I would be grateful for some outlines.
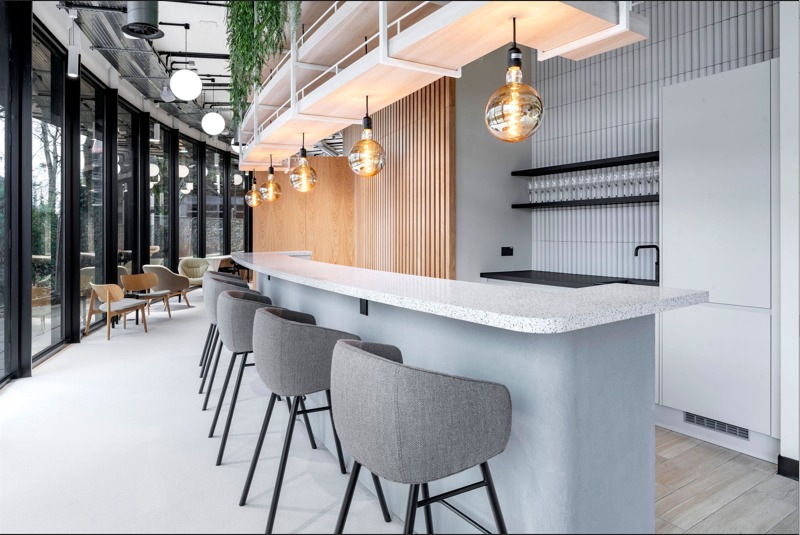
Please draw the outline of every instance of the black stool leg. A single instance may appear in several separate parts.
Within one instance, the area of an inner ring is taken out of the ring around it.
[[[428,505],[423,507],[426,529],[427,534],[433,534],[434,532],[432,514],[430,505]],[[422,499],[427,499],[430,497],[429,493],[428,484],[426,483],[421,485],[422,495]]]
[[[210,376],[208,379],[208,386],[204,400],[202,408],[203,412],[206,410],[216,373],[220,358],[222,348],[223,344],[220,344],[211,372]]]
[[[483,477],[487,484],[486,487],[489,500],[492,511],[497,527],[499,533],[504,534],[508,534],[496,492],[492,477],[488,466],[488,462],[484,462],[480,466]]]
[[[237,354],[233,352],[223,385],[220,395],[218,403],[215,409],[215,413],[209,434],[209,438],[213,437],[215,429],[224,399],[228,385],[236,359]]]
[[[270,534],[272,533],[283,482],[287,462],[292,439],[295,421],[300,403],[302,403],[302,396],[297,396],[294,401],[286,432],[285,440],[278,472],[275,485],[265,533]]]
[[[310,423],[309,419],[307,414],[302,414],[309,438],[312,449],[317,449],[315,440]],[[302,396],[298,396],[299,400],[300,409],[304,411],[306,410],[305,404]]]
[[[344,460],[340,441],[337,434],[333,416],[330,390],[326,390],[326,396],[328,404],[331,408],[330,413],[330,417],[332,426],[339,464],[340,470],[342,474],[346,474],[346,468]]]
[[[224,430],[216,463],[216,466],[222,465],[221,464],[233,416],[243,375],[247,358],[247,354],[243,354],[242,360],[234,389]]]
[[[361,467],[359,463],[355,461],[352,469],[351,474],[340,511],[334,533],[337,534],[342,534],[357,483]]]
[[[203,356],[200,364],[201,368],[205,366],[209,355],[213,351],[212,347],[215,340],[216,330],[216,326],[212,324],[211,327],[211,331],[209,339],[207,348]],[[201,375],[202,377],[203,370],[201,370]]]
[[[380,481],[380,478],[373,473],[372,476],[373,482],[380,505],[385,522],[390,523],[392,519],[387,505]]]
[[[218,332],[215,328],[215,333],[212,341],[211,348],[207,356],[203,367],[201,371],[200,378],[205,378],[209,367],[211,359],[216,348],[217,343],[219,336]]]
[[[213,325],[210,324],[205,342],[203,351],[199,365],[200,366],[204,365],[203,364],[205,359],[205,355],[207,351],[212,331]]]
[[[209,372],[213,359],[213,349],[207,359],[206,364],[203,369],[201,385],[200,388],[199,393],[202,394],[204,389],[205,384],[208,379]],[[221,340],[215,340],[214,349],[217,349],[216,353],[217,357],[217,361],[223,345]],[[217,341],[219,342],[217,346]]]
[[[274,405],[277,396],[272,394],[262,426],[251,463],[246,480],[242,495],[240,499],[239,505],[244,506],[247,499],[254,474],[263,444]]]
[[[418,483],[410,485],[404,529],[403,534],[412,535],[414,532],[414,528],[417,506],[419,487]]]

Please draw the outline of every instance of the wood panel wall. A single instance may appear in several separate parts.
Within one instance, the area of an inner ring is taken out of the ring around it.
[[[378,175],[368,178],[355,176],[355,266],[372,269],[442,278],[455,279],[455,79],[442,78],[411,95],[371,115],[375,139],[383,146],[387,156],[386,166]],[[360,126],[356,125],[343,131],[346,152],[360,137]]]
[[[309,193],[299,193],[291,186],[289,175],[281,171],[276,173],[275,180],[281,187],[283,193],[277,201],[270,203],[264,202],[254,210],[254,227],[253,248],[256,252],[312,250],[312,260],[350,266],[355,266],[355,216],[354,212],[355,192],[355,176],[344,157],[309,157],[308,161],[317,174],[317,186]],[[259,185],[267,180],[267,172],[258,170],[255,174]]]

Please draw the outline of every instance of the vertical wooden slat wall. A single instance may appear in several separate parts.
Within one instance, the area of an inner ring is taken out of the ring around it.
[[[355,260],[357,267],[441,278],[455,279],[455,136],[454,129],[455,79],[441,78],[435,82],[372,115],[375,140],[383,146],[387,155],[387,165],[378,175],[368,178],[356,176]],[[344,134],[347,141],[360,128],[356,125],[347,129]]]
[[[354,226],[355,177],[348,165],[346,157],[308,157],[309,164],[315,169],[318,179],[316,187],[309,193],[298,193],[291,185],[288,174],[281,171],[276,173],[275,180],[282,188],[282,195],[277,201],[270,203],[265,202],[253,210],[254,220],[253,250],[257,252],[312,250],[312,260],[350,266],[355,266]],[[267,180],[267,172],[257,171],[256,176],[259,186]]]

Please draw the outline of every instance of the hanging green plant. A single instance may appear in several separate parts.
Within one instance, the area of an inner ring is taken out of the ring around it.
[[[290,22],[290,31],[299,25],[301,6],[301,1],[257,1],[249,2],[229,1],[226,6],[227,41],[230,57],[229,69],[231,74],[230,88],[229,92],[233,115],[232,128],[236,129],[240,123],[248,105],[247,99],[254,85],[260,83],[261,72],[266,62],[283,52],[287,42],[286,33],[287,21]]]

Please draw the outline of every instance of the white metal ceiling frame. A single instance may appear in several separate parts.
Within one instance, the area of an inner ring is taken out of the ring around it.
[[[618,4],[619,13],[618,24],[612,27],[590,35],[547,51],[543,51],[539,50],[537,56],[538,61],[544,61],[551,58],[562,55],[626,32],[631,31],[631,21],[630,12],[632,8],[632,2],[628,0],[620,0]]]

